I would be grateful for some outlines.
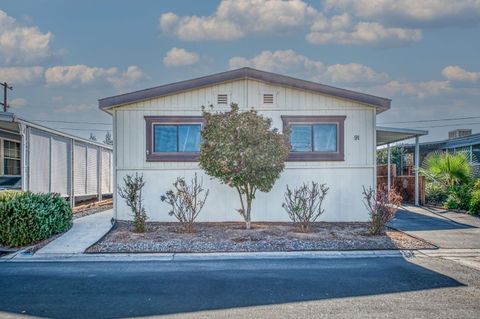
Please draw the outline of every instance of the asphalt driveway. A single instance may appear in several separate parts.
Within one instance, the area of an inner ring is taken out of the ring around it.
[[[469,215],[452,213],[444,213],[436,214],[423,208],[409,206],[398,211],[395,217],[389,225],[394,228],[423,239],[441,248],[452,249],[480,249],[480,219]],[[447,218],[441,215],[442,214],[449,217]]]

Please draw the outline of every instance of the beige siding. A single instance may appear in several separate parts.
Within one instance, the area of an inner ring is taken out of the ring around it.
[[[357,103],[311,92],[271,85],[256,80],[240,80],[144,101],[119,107],[115,111],[116,181],[121,182],[125,174],[130,172],[143,172],[147,179],[145,198],[147,210],[162,207],[159,201],[160,193],[166,191],[177,176],[189,176],[198,169],[198,163],[180,162],[146,162],[145,133],[145,115],[201,115],[201,106],[206,106],[216,103],[216,94],[228,94],[230,102],[235,102],[243,109],[254,107],[262,114],[271,118],[274,126],[282,128],[281,115],[345,115],[345,161],[337,162],[288,162],[286,170],[272,192],[260,195],[257,205],[259,210],[265,210],[261,207],[274,200],[278,205],[274,205],[276,212],[260,214],[262,220],[284,220],[281,205],[285,184],[296,184],[313,179],[322,182],[327,182],[331,188],[328,203],[331,214],[328,220],[365,220],[367,215],[361,203],[361,185],[369,186],[374,184],[375,120],[375,108]],[[211,192],[212,202],[217,204],[222,212],[214,213],[215,208],[209,208],[212,212],[204,216],[206,220],[224,220],[237,219],[233,211],[237,204],[237,195],[227,188],[205,177]],[[127,218],[130,214],[122,202],[116,203],[118,218]],[[274,93],[274,105],[262,105],[262,93]],[[167,213],[153,213],[152,220],[169,220]],[[354,140],[355,135],[359,135],[359,140]]]

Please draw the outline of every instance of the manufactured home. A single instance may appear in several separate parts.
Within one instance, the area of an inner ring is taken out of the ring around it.
[[[211,192],[198,221],[236,221],[242,218],[236,211],[240,205],[237,192],[204,174],[199,167],[197,160],[201,140],[200,133],[202,125],[201,107],[212,105],[216,111],[227,111],[231,103],[237,103],[241,110],[255,109],[261,114],[270,118],[273,125],[281,130],[288,127],[292,130],[290,140],[292,149],[284,171],[270,192],[257,194],[252,210],[252,221],[288,221],[288,216],[282,207],[286,186],[298,186],[305,182],[314,181],[327,184],[330,190],[324,202],[325,213],[320,218],[325,221],[366,221],[370,217],[362,201],[362,187],[376,187],[376,145],[389,144],[400,140],[424,135],[423,131],[399,130],[384,128],[377,133],[375,116],[390,109],[391,101],[388,99],[249,68],[243,68],[116,96],[99,99],[99,108],[113,116],[114,146],[113,171],[114,185],[122,185],[126,174],[142,173],[146,182],[143,193],[146,211],[151,221],[174,221],[173,217],[168,215],[169,207],[160,201],[160,196],[169,190],[177,177],[192,178],[196,172],[203,178],[204,185]],[[131,212],[120,197],[114,193],[114,218],[122,220],[131,219]]]
[[[101,198],[105,196],[112,196],[112,147],[107,145],[78,137],[19,118],[12,113],[4,112],[0,114],[0,189],[16,189],[38,193],[57,193],[69,200],[73,207],[76,202],[90,199]]]

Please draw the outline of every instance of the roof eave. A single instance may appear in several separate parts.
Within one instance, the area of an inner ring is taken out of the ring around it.
[[[250,68],[242,68],[184,81],[168,84],[120,95],[104,98],[98,100],[100,109],[105,111],[119,106],[133,103],[198,88],[205,87],[225,82],[234,81],[248,78],[282,86],[291,87],[303,90],[315,92],[376,107],[377,113],[380,113],[389,109],[392,101],[389,99],[349,90],[339,88],[299,79],[283,75],[258,70]]]

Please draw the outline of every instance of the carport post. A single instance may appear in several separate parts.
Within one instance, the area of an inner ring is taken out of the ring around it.
[[[417,135],[415,138],[415,158],[414,156],[415,164],[415,205],[418,206],[419,206],[419,159],[419,138]]]
[[[388,143],[387,146],[387,192],[390,193],[391,185],[391,154],[390,143]]]

